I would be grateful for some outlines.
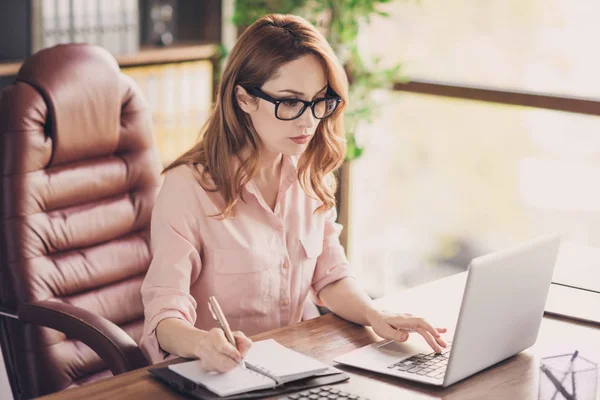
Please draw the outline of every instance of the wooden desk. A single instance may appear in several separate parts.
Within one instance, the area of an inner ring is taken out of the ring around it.
[[[373,399],[441,399],[451,400],[486,399],[508,399],[512,400],[537,399],[539,358],[579,349],[581,355],[600,363],[600,328],[556,318],[544,317],[538,339],[533,347],[493,367],[479,373],[448,388],[438,388],[347,367],[339,367],[349,373],[351,380],[337,387],[344,390]],[[272,338],[289,347],[331,364],[336,356],[380,339],[370,329],[355,325],[332,315],[322,317],[254,336],[253,340]],[[443,279],[379,300],[380,305],[391,310],[408,312],[425,317],[436,326],[446,326],[453,331],[462,295],[466,274],[462,273],[452,277]],[[69,390],[45,397],[46,400],[95,399],[185,399],[152,378],[145,368],[78,388]],[[597,390],[600,395],[600,382]]]

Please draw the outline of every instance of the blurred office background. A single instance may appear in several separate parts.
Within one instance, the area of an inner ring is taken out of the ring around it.
[[[420,2],[394,1],[382,7],[391,17],[376,17],[361,30],[360,50],[380,56],[384,63],[400,62],[409,81],[424,82],[420,87],[407,85],[406,89],[434,93],[428,94],[400,91],[383,91],[378,94],[389,101],[377,123],[363,126],[364,155],[351,164],[349,255],[371,293],[378,296],[466,268],[471,258],[545,233],[562,232],[565,238],[559,257],[555,280],[600,291],[600,146],[600,82],[595,74],[600,66],[600,55],[589,45],[600,32],[595,16],[600,10],[600,3],[590,0],[574,2],[561,0],[495,1],[462,0],[439,2],[425,0]],[[513,102],[569,109],[575,112],[502,104]],[[462,98],[444,97],[444,85],[459,86],[452,93]],[[470,88],[489,88],[501,93],[478,93]],[[468,100],[473,97],[494,101]]]

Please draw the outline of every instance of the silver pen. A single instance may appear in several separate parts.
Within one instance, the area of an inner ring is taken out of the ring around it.
[[[214,295],[209,297],[208,306],[210,311],[214,319],[218,322],[226,337],[229,342],[236,348],[237,348],[236,342],[225,316],[220,307]],[[247,368],[243,359],[240,361],[240,365],[244,368]]]

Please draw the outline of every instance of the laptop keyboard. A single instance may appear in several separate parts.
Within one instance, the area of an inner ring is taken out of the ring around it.
[[[420,353],[388,366],[388,368],[403,372],[435,378],[442,378],[445,374],[450,353],[451,348],[451,344],[448,344],[448,346],[442,350],[441,355],[434,352],[430,353]]]
[[[344,400],[368,400],[367,398],[358,396],[329,386],[325,386],[304,391],[299,393],[293,394],[283,398],[287,400],[331,400],[335,399]]]

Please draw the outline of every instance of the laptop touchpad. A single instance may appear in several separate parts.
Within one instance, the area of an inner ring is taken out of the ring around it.
[[[419,351],[415,351],[414,347],[401,342],[393,341],[387,342],[381,343],[381,345],[377,347],[379,351],[382,351],[390,355],[401,356],[414,354]]]

